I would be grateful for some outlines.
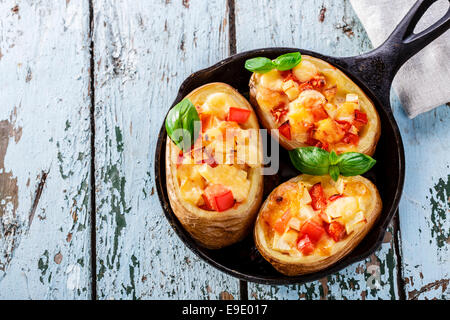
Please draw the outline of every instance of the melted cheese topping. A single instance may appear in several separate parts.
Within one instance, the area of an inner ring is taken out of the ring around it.
[[[260,165],[258,146],[258,130],[247,128],[245,123],[241,124],[234,121],[226,121],[231,107],[243,109],[236,102],[230,94],[220,92],[210,94],[203,99],[201,105],[196,106],[202,125],[201,133],[190,152],[183,153],[179,148],[174,148],[178,155],[172,155],[172,160],[177,162],[177,175],[181,196],[185,201],[204,209],[212,209],[206,207],[205,196],[205,190],[211,185],[220,185],[231,192],[236,202],[241,203],[246,201],[250,188],[250,182],[248,178],[249,169]]]
[[[274,70],[261,74],[255,74],[256,85],[256,99],[263,112],[271,113],[275,127],[279,127],[287,121],[289,122],[292,139],[301,143],[321,147],[327,150],[334,150],[338,153],[356,151],[360,135],[366,122],[359,122],[361,118],[355,118],[355,112],[361,112],[358,95],[351,91],[352,87],[341,80],[341,78],[336,76],[336,70],[320,70],[314,59],[305,55],[299,64],[290,71],[282,71]]]
[[[329,255],[332,245],[337,242],[333,237],[332,231],[328,231],[331,223],[337,223],[342,226],[342,235],[337,241],[341,241],[366,224],[365,211],[369,206],[371,199],[369,190],[364,183],[345,179],[340,177],[336,183],[328,177],[316,176],[311,176],[307,180],[296,182],[286,182],[277,187],[269,196],[267,205],[261,214],[263,220],[269,227],[267,236],[272,249],[293,256],[306,255],[316,252],[325,256]],[[304,254],[298,246],[299,241],[304,237],[304,225],[311,222],[320,229],[320,238],[313,241],[314,251]],[[312,196],[311,189],[320,182],[326,203],[324,208],[314,209],[316,199]]]

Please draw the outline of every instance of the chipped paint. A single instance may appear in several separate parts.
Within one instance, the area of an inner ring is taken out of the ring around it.
[[[8,171],[5,166],[5,159],[10,140],[13,140],[16,144],[20,141],[22,134],[22,127],[16,125],[17,113],[17,109],[15,106],[8,120],[1,120],[0,123],[0,252],[3,252],[0,256],[0,270],[5,272],[11,260],[14,252],[20,241],[20,235],[22,232],[21,223],[16,214],[19,203],[19,190],[17,178],[13,174],[11,170]]]
[[[40,278],[39,278],[42,284],[44,284],[44,278],[46,275],[49,265],[49,254],[48,250],[45,250],[43,254],[41,256],[38,261],[38,268],[40,271]]]
[[[433,290],[438,290],[440,287],[442,295],[442,299],[445,299],[446,294],[448,294],[447,289],[449,285],[450,279],[441,279],[427,284],[423,286],[418,290],[413,290],[409,292],[408,293],[408,299],[413,300],[414,300],[420,297],[420,295],[428,291]]]
[[[450,237],[450,228],[444,226],[447,220],[447,216],[450,211],[450,174],[445,178],[440,178],[436,184],[429,190],[430,194],[430,198],[429,199],[431,207],[430,228],[431,233],[431,237],[435,240],[438,248],[443,249],[444,247],[448,249],[448,240]]]
[[[67,268],[65,273],[67,277],[67,280],[66,285],[68,290],[79,290],[80,288],[80,283],[81,269],[79,265],[75,264],[70,264]]]

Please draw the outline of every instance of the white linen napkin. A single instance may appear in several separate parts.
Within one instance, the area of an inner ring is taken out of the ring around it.
[[[409,118],[413,118],[418,115],[450,101],[450,29],[406,62],[398,72],[394,80],[393,85]],[[349,0],[365,28],[374,47],[382,44],[417,0]],[[448,11],[448,1],[438,1],[432,5],[419,22],[415,30],[419,32],[437,21]]]

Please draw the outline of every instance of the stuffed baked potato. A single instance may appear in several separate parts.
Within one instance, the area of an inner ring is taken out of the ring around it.
[[[257,112],[263,126],[267,129],[279,129],[271,132],[278,137],[281,145],[289,150],[299,147],[315,146],[338,153],[354,151],[372,155],[375,151],[380,134],[380,122],[378,114],[372,102],[356,84],[342,72],[325,61],[309,56],[303,55],[300,63],[290,70],[282,71],[275,69],[261,73],[253,73],[250,80],[250,101]]]
[[[328,176],[320,176],[300,175],[282,184],[273,190],[262,206],[257,219],[254,232],[254,237],[257,248],[266,260],[270,262],[279,272],[291,276],[311,273],[328,267],[336,262],[353,250],[369,231],[377,219],[381,211],[382,203],[377,188],[367,179],[361,176],[341,177],[335,182]]]
[[[186,96],[196,108],[201,122],[201,130],[191,150],[183,152],[168,136],[166,147],[166,183],[171,206],[175,214],[187,231],[204,247],[216,249],[230,245],[243,239],[252,228],[261,203],[263,184],[261,161],[262,155],[262,145],[257,117],[248,101],[229,85],[222,83],[209,83],[196,89]]]

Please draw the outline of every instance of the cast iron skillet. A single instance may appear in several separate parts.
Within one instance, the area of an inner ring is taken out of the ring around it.
[[[165,149],[167,134],[163,123],[159,134],[155,157],[155,179],[158,195],[165,214],[169,222],[183,242],[197,255],[218,269],[243,280],[267,284],[285,284],[302,283],[319,279],[336,272],[352,263],[366,258],[381,245],[386,229],[397,209],[403,186],[405,170],[404,150],[402,140],[390,106],[390,90],[392,81],[396,73],[403,63],[447,30],[450,26],[450,10],[437,22],[418,34],[412,33],[418,21],[435,0],[419,0],[411,9],[383,45],[372,51],[359,56],[340,58],[332,57],[302,49],[288,48],[268,48],[249,51],[234,55],[208,68],[199,71],[189,76],[181,86],[172,107],[179,102],[194,89],[209,82],[226,82],[248,98],[250,72],[244,69],[244,64],[247,59],[262,56],[273,59],[284,53],[296,51],[325,60],[347,74],[369,97],[374,103],[379,114],[381,122],[381,135],[374,158],[378,161],[372,170],[365,175],[377,185],[383,202],[383,209],[379,219],[361,243],[348,255],[329,268],[311,274],[289,277],[277,272],[269,263],[264,260],[255,247],[252,234],[239,243],[219,250],[209,250],[198,245],[183,227],[172,211],[169,201],[166,186],[165,159]],[[279,184],[299,174],[292,166],[286,151],[280,147],[280,168],[277,175],[264,177],[264,198]]]

